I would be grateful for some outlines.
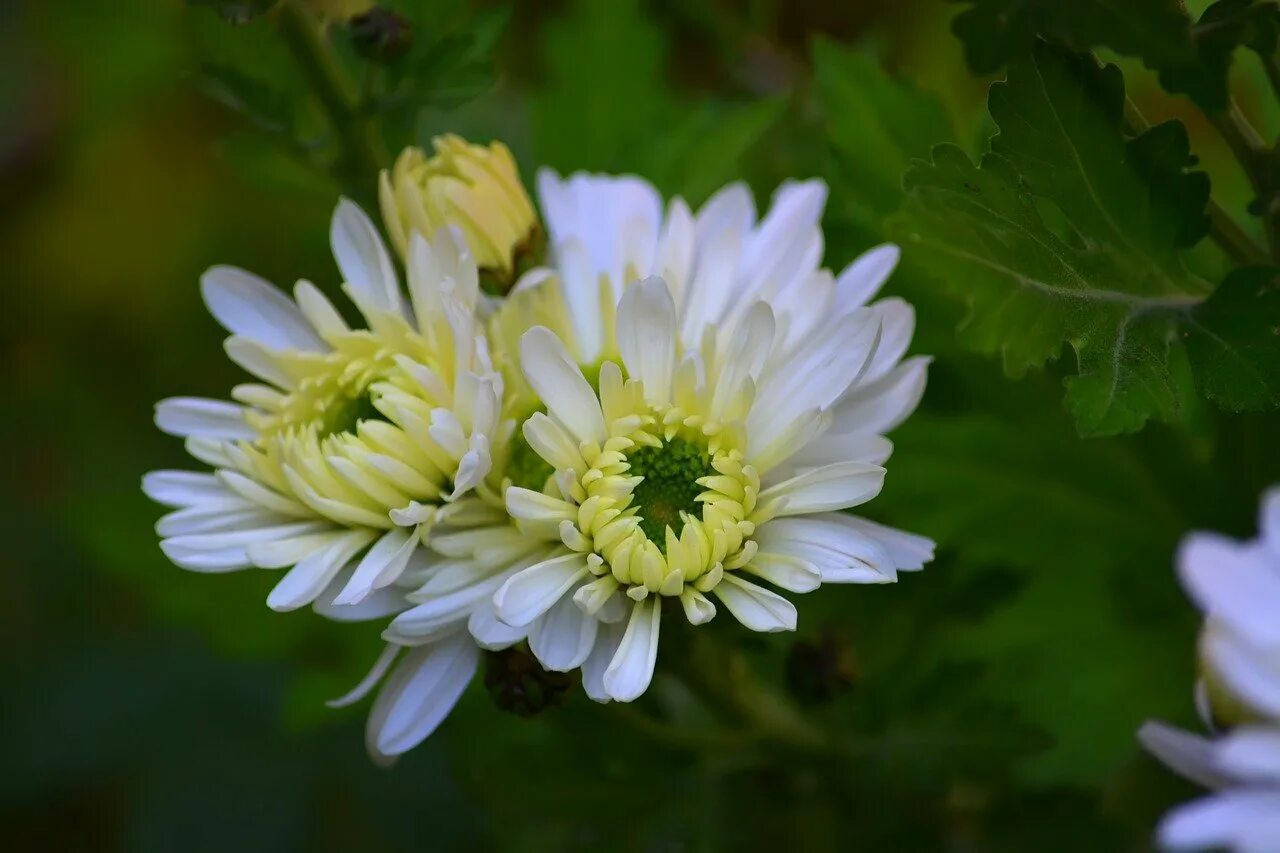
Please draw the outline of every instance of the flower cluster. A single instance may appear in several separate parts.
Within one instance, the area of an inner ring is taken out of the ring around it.
[[[1200,643],[1203,676],[1197,688],[1197,705],[1210,728],[1233,726],[1224,736],[1209,739],[1151,721],[1138,734],[1146,747],[1176,771],[1216,793],[1173,811],[1160,826],[1160,843],[1175,849],[1225,848],[1242,851],[1280,850],[1280,618],[1280,488],[1263,497],[1258,539],[1241,542],[1205,532],[1189,535],[1179,554],[1178,571],[1190,595],[1207,616]]]
[[[752,631],[793,631],[798,611],[782,593],[805,593],[825,583],[886,583],[932,559],[932,542],[847,513],[878,494],[893,445],[883,436],[913,412],[924,390],[928,358],[906,356],[916,322],[911,306],[896,297],[872,301],[898,261],[894,246],[875,248],[836,275],[822,267],[824,184],[814,181],[782,185],[762,217],[744,185],[727,186],[696,211],[634,177],[540,174],[541,225],[504,146],[481,148],[452,137],[437,141],[435,157],[408,150],[381,182],[383,217],[406,280],[369,218],[345,200],[333,216],[332,244],[345,291],[366,323],[353,330],[316,286],[300,281],[292,299],[245,271],[216,267],[201,282],[209,310],[231,333],[226,352],[261,382],[233,388],[233,403],[180,397],[160,403],[156,420],[214,472],[152,472],[143,486],[155,500],[176,508],[157,524],[165,553],[181,567],[203,571],[290,568],[267,600],[276,610],[305,606],[337,620],[390,619],[386,648],[367,677],[336,705],[379,691],[368,724],[368,747],[378,759],[399,755],[432,733],[470,682],[484,653],[525,648],[548,674],[580,670],[584,691],[596,701],[632,701],[644,693],[654,674],[664,619],[702,625],[723,610]],[[500,301],[481,293],[483,277],[497,272],[515,283]],[[545,232],[547,255],[526,262]]]

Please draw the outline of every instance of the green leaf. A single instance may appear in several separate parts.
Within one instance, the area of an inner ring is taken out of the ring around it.
[[[562,18],[550,23],[543,39],[542,55],[546,65],[547,83],[534,96],[534,131],[538,161],[562,171],[577,170],[625,171],[634,168],[630,153],[644,150],[668,132],[670,96],[662,78],[664,42],[660,31],[644,14],[638,0],[617,0],[607,3],[577,0]]]
[[[1149,460],[1142,455],[1147,438],[1080,441],[1050,407],[1038,403],[1051,391],[1041,383],[1024,386],[1029,395],[999,414],[916,415],[894,435],[896,449],[886,489],[875,507],[946,544],[939,551],[950,583],[966,577],[985,582],[982,610],[967,615],[938,611],[949,627],[929,645],[945,658],[981,665],[969,687],[974,694],[1016,709],[1019,718],[1049,735],[1049,747],[1019,761],[1018,770],[1035,781],[1074,784],[1098,781],[1117,771],[1134,752],[1133,731],[1147,716],[1190,716],[1196,616],[1173,582],[1172,556],[1178,540],[1192,523],[1182,513],[1186,495],[1157,480]],[[942,583],[941,565],[928,567],[918,583]],[[1201,488],[1198,481],[1187,488],[1198,500],[1212,494],[1213,484]],[[1150,456],[1167,469],[1168,455],[1152,449]]]
[[[1224,111],[1229,105],[1228,75],[1234,52],[1240,46],[1246,47],[1263,56],[1274,55],[1280,33],[1280,5],[1270,0],[1259,2],[1252,0],[1221,0],[1207,9],[1192,31],[1195,52],[1192,58],[1160,65],[1160,82],[1168,91],[1185,94],[1209,113]]]
[[[1277,271],[1268,267],[1238,269],[1207,299],[1192,312],[1186,343],[1201,391],[1225,409],[1232,411],[1261,410],[1280,407],[1280,290],[1277,286]]]
[[[210,98],[241,114],[256,128],[267,133],[291,138],[295,132],[295,117],[291,98],[286,93],[272,89],[265,83],[239,71],[234,68],[209,64],[204,67],[202,88]]]
[[[821,37],[812,45],[816,88],[832,146],[838,154],[841,176],[853,191],[838,194],[831,203],[847,208],[841,212],[866,229],[880,230],[884,216],[898,208],[902,198],[901,176],[913,159],[926,156],[932,145],[956,139],[950,120],[938,99],[904,81],[892,79],[870,58]]]
[[[787,96],[780,96],[739,105],[709,104],[680,121],[666,134],[652,140],[652,147],[645,154],[645,175],[668,195],[679,194],[694,206],[704,200],[725,183],[740,177],[743,158],[778,121],[787,106]]]
[[[1179,338],[1190,312],[1211,286],[1186,270],[1176,251],[1204,233],[1208,181],[1203,175],[1184,171],[1192,161],[1184,130],[1176,122],[1156,127],[1131,140],[1123,132],[1124,89],[1117,70],[1041,43],[1011,65],[1008,82],[992,86],[989,108],[1000,129],[978,167],[953,145],[935,148],[932,163],[916,165],[906,176],[907,203],[889,228],[908,248],[906,254],[966,297],[971,312],[961,329],[962,340],[977,351],[1002,354],[1006,371],[1014,377],[1057,357],[1066,342],[1076,353],[1078,375],[1068,380],[1067,403],[1084,435],[1137,431],[1150,418],[1177,421],[1191,401],[1192,380]]]
[[[952,29],[965,43],[966,57],[974,72],[988,73],[998,70],[1012,57],[1024,51],[1038,35],[1064,43],[1078,50],[1107,47],[1125,55],[1137,56],[1153,67],[1189,60],[1193,57],[1189,19],[1179,0],[1014,0],[958,0],[971,5],[954,19]]]

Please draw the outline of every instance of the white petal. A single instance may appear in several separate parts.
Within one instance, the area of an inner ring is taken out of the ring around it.
[[[1149,721],[1142,725],[1137,734],[1138,739],[1146,750],[1178,774],[1207,788],[1217,788],[1232,784],[1233,779],[1220,771],[1215,765],[1214,744],[1208,739],[1159,722]]]
[[[658,647],[661,609],[655,599],[651,597],[634,605],[631,616],[622,639],[603,676],[603,686],[606,693],[614,700],[626,702],[632,701],[644,693],[652,680]]]
[[[339,202],[332,219],[330,235],[332,251],[343,278],[362,309],[369,307],[397,313],[402,309],[399,283],[388,252],[371,220],[356,204],[345,198]]]
[[[1191,596],[1211,616],[1259,645],[1280,645],[1280,619],[1276,616],[1280,603],[1280,574],[1275,565],[1276,560],[1269,550],[1253,543],[1243,544],[1214,534],[1199,533],[1188,536],[1179,550],[1177,559],[1178,571]]]
[[[616,325],[618,347],[630,377],[643,382],[646,402],[658,406],[671,402],[671,383],[675,362],[675,306],[665,281],[658,277],[651,277],[627,287],[619,304]]]
[[[391,586],[376,590],[365,597],[357,604],[347,605],[335,605],[334,599],[350,580],[354,567],[348,566],[334,578],[329,585],[313,603],[312,608],[317,615],[338,622],[363,622],[383,619],[406,609],[409,605],[404,596],[404,591],[397,587]]]
[[[204,300],[212,315],[230,332],[255,341],[272,350],[325,351],[327,347],[291,299],[265,280],[239,268],[228,266],[214,266],[201,277],[201,288]]]
[[[368,673],[347,693],[340,697],[326,702],[326,706],[332,708],[339,708],[346,707],[359,701],[371,691],[386,673],[400,652],[401,647],[387,643]]]
[[[398,615],[384,633],[384,638],[407,645],[415,645],[456,629],[460,625],[466,623],[475,609],[487,606],[487,602],[502,581],[504,577],[500,574],[478,580],[474,583],[448,592],[423,598],[421,603]]]
[[[841,523],[858,531],[877,542],[889,556],[894,567],[900,571],[918,571],[934,559],[935,543],[927,537],[900,530],[855,516],[842,515]]]
[[[351,558],[369,543],[375,534],[371,531],[355,530],[343,534],[335,539],[328,547],[310,554],[299,562],[271,591],[267,600],[268,606],[277,611],[291,610],[313,602]]]
[[[880,319],[882,330],[880,344],[859,383],[867,384],[875,381],[886,375],[898,364],[905,354],[911,342],[915,328],[915,312],[913,307],[902,299],[896,297],[881,300],[870,308]]]
[[[824,580],[824,576],[812,564],[793,556],[759,551],[747,566],[745,570],[785,590],[798,593],[805,593],[817,589]]]
[[[431,734],[454,706],[474,674],[479,661],[479,650],[464,631],[436,644],[408,651],[401,660],[376,700],[368,721],[366,741],[374,756],[395,756],[411,749]]]
[[[525,639],[528,634],[527,628],[517,628],[510,626],[498,619],[495,609],[491,603],[481,602],[472,612],[468,622],[468,630],[480,647],[489,650],[498,650],[507,648]]]
[[[581,668],[582,685],[589,698],[600,703],[612,702],[612,698],[605,687],[604,676],[617,650],[623,636],[625,625],[622,620],[610,623],[601,623],[598,630],[596,640],[590,653]]]
[[[884,583],[896,580],[896,567],[888,552],[873,538],[861,531],[850,517],[841,513],[826,513],[814,516],[775,519],[761,526],[756,535],[761,554],[775,553],[802,560],[819,572],[823,583]]]
[[[145,494],[153,501],[170,507],[187,507],[206,503],[221,504],[234,497],[213,474],[208,473],[173,470],[162,470],[147,473],[143,478],[142,487]]]
[[[525,626],[547,611],[588,573],[585,557],[581,554],[573,553],[545,560],[519,572],[507,580],[494,595],[494,605],[500,618],[512,626]]]
[[[607,435],[599,401],[594,391],[557,336],[547,328],[539,326],[528,330],[521,339],[522,368],[535,393],[546,403],[548,410],[580,440],[603,443]]]
[[[924,394],[931,357],[917,356],[906,360],[879,380],[851,389],[833,411],[833,429],[847,433],[852,425],[859,434],[875,433],[880,434],[889,432],[905,420],[916,408]]]
[[[1211,628],[1202,639],[1202,653],[1209,667],[1227,686],[1229,690],[1253,708],[1273,718],[1280,719],[1280,659],[1274,645],[1259,646],[1227,630],[1222,629],[1211,622]]]
[[[581,666],[592,649],[596,638],[598,622],[595,618],[587,615],[574,601],[571,595],[565,595],[539,619],[534,622],[528,637],[530,649],[545,668],[551,671],[566,672]]]
[[[178,397],[161,400],[156,406],[155,423],[161,431],[175,436],[238,440],[253,440],[257,434],[245,421],[243,407],[223,401],[202,398]]]
[[[1159,842],[1163,847],[1184,850],[1201,850],[1209,848],[1226,848],[1242,853],[1274,853],[1280,834],[1280,789],[1241,789],[1223,792],[1179,807],[1163,820],[1158,831]]]
[[[360,602],[373,591],[394,582],[404,570],[414,549],[418,544],[418,533],[399,529],[394,529],[384,534],[363,557],[347,585],[335,598],[334,605],[352,605]]]
[[[878,495],[883,485],[885,468],[856,462],[846,462],[826,466],[806,472],[764,490],[759,497],[761,502],[782,498],[786,502],[778,512],[782,515],[797,515],[849,508],[864,503]]]
[[[727,572],[721,582],[713,590],[736,619],[750,630],[762,632],[794,631],[796,626],[797,614],[794,605],[783,597],[752,583],[745,581]]]
[[[290,389],[296,386],[296,380],[283,363],[281,358],[276,352],[249,338],[233,335],[224,341],[224,350],[232,362],[254,376],[281,389]]]
[[[864,305],[877,293],[891,274],[898,263],[900,251],[896,245],[884,244],[867,251],[848,266],[837,279],[837,302],[843,307],[848,307]]]
[[[1221,769],[1240,779],[1253,780],[1270,784],[1280,783],[1280,728],[1255,725],[1247,725],[1236,729],[1219,742],[1216,751],[1216,762]]]
[[[701,247],[715,234],[727,229],[745,232],[754,225],[756,218],[754,199],[748,187],[743,182],[735,182],[727,185],[719,190],[708,199],[699,210],[695,219],[697,243]]]

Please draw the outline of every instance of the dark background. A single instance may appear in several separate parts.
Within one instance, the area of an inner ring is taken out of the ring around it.
[[[919,307],[917,350],[938,356],[922,412],[898,433],[886,491],[870,514],[938,539],[939,561],[893,587],[825,589],[800,602],[800,641],[837,659],[852,685],[811,713],[864,746],[848,767],[755,745],[684,747],[576,694],[561,708],[527,720],[499,711],[478,682],[437,734],[390,770],[374,769],[363,751],[363,706],[336,713],[321,704],[357,681],[376,652],[378,625],[334,626],[306,612],[278,615],[264,607],[270,573],[207,577],[182,572],[164,561],[151,528],[160,513],[138,490],[143,471],[188,465],[179,443],[152,427],[153,401],[174,394],[222,395],[240,379],[198,297],[197,277],[212,263],[237,263],[287,287],[299,276],[336,288],[326,226],[339,191],[368,200],[374,184],[299,162],[272,127],[227,107],[224,68],[240,68],[296,108],[304,140],[316,118],[301,107],[307,90],[266,17],[232,27],[210,5],[153,0],[14,2],[0,7],[0,255],[8,287],[0,328],[4,364],[0,434],[8,463],[0,556],[0,816],[8,849],[31,850],[812,849],[1082,850],[1143,849],[1159,810],[1189,792],[1136,751],[1131,732],[1148,715],[1189,722],[1196,618],[1172,579],[1175,542],[1198,525],[1248,534],[1258,491],[1277,478],[1275,417],[1201,414],[1186,428],[1151,427],[1134,438],[1082,441],[1060,405],[1062,369],[1014,380],[954,342],[963,308],[907,267],[890,286]],[[443,57],[429,88],[383,127],[389,151],[447,130],[509,142],[531,187],[536,165],[638,172],[696,204],[726,180],[747,177],[762,204],[783,177],[823,176],[831,185],[826,263],[838,269],[877,240],[880,217],[893,208],[905,162],[948,136],[975,150],[991,129],[983,108],[987,81],[971,75],[948,25],[956,7],[936,2],[578,2],[512,4],[402,3],[420,40],[493,31],[497,37]],[[904,113],[855,81],[844,103],[814,82],[812,43],[823,36],[860,68],[931,103],[942,137],[922,139]],[[1203,122],[1127,64],[1131,90],[1149,114],[1185,118],[1220,199],[1242,208],[1246,187]],[[716,625],[749,650],[761,676],[781,686],[796,637],[744,637]],[[1257,69],[1239,69],[1245,109],[1275,135],[1275,106],[1252,97]],[[681,704],[659,675],[652,708]],[[347,68],[362,72],[337,28]]]

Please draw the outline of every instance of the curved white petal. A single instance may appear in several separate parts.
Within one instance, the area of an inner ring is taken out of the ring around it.
[[[585,556],[578,553],[572,553],[545,560],[521,571],[505,581],[495,594],[493,601],[499,617],[508,624],[517,627],[527,625],[552,607],[559,599],[567,594],[588,572]]]
[[[373,539],[374,532],[364,530],[355,530],[337,536],[330,545],[303,558],[271,591],[267,599],[268,606],[277,611],[287,611],[312,603],[346,564]]]
[[[879,493],[883,485],[885,468],[857,462],[843,462],[808,471],[765,489],[760,496],[761,503],[777,499],[785,501],[779,510],[779,515],[796,515],[849,508],[869,501]]]
[[[230,266],[215,266],[206,271],[200,282],[203,298],[211,314],[230,332],[255,341],[271,350],[297,350],[321,352],[328,348],[291,299],[265,280],[244,270]]]
[[[599,623],[597,619],[584,613],[570,595],[565,595],[532,625],[528,637],[530,649],[545,668],[552,671],[567,672],[582,665],[593,648]]]
[[[617,701],[630,702],[643,694],[651,682],[655,666],[658,644],[661,609],[651,596],[644,601],[635,604],[622,639],[603,676],[603,687],[608,696]]]
[[[849,264],[836,280],[837,302],[843,306],[855,306],[867,304],[877,293],[892,273],[900,258],[900,249],[894,244],[883,244],[869,250]]]
[[[619,304],[616,324],[618,348],[630,376],[643,382],[646,401],[656,407],[670,402],[671,384],[676,358],[675,336],[676,328],[675,306],[665,281],[658,277],[651,277],[626,288]]]
[[[420,743],[434,731],[453,707],[476,671],[480,651],[465,632],[458,633],[432,645],[410,650],[404,654],[374,703],[366,728],[366,740],[370,753],[376,757],[389,757],[401,754]]]
[[[1148,721],[1142,725],[1137,734],[1138,739],[1146,750],[1178,774],[1207,788],[1219,788],[1232,784],[1233,778],[1220,771],[1216,765],[1213,742],[1207,738],[1187,732],[1160,722]]]
[[[390,312],[399,312],[402,305],[399,282],[389,254],[372,221],[353,201],[342,198],[336,208],[331,222],[330,237],[333,255],[349,291],[362,310],[369,308]]]
[[[230,440],[253,440],[257,435],[244,419],[244,407],[235,404],[212,399],[189,397],[175,397],[160,401],[156,406],[155,423],[160,430],[169,434],[184,437],[197,437]]]
[[[1237,789],[1219,793],[1177,808],[1161,822],[1158,832],[1159,841],[1163,847],[1178,850],[1202,850],[1210,848],[1225,848],[1241,853],[1272,853],[1280,848],[1280,789]]]
[[[520,344],[523,371],[532,388],[544,402],[551,414],[563,424],[581,441],[603,442],[607,435],[599,400],[559,338],[549,329],[539,326],[531,329],[523,335]]]
[[[725,605],[732,615],[748,629],[759,632],[795,631],[798,614],[793,604],[786,599],[764,588],[727,573],[722,580],[714,589],[714,593]]]
[[[1178,571],[1189,593],[1199,606],[1217,621],[1259,644],[1280,645],[1280,619],[1276,616],[1280,603],[1280,569],[1270,550],[1253,543],[1241,543],[1215,534],[1197,533],[1188,536],[1180,548],[1177,559]]]

